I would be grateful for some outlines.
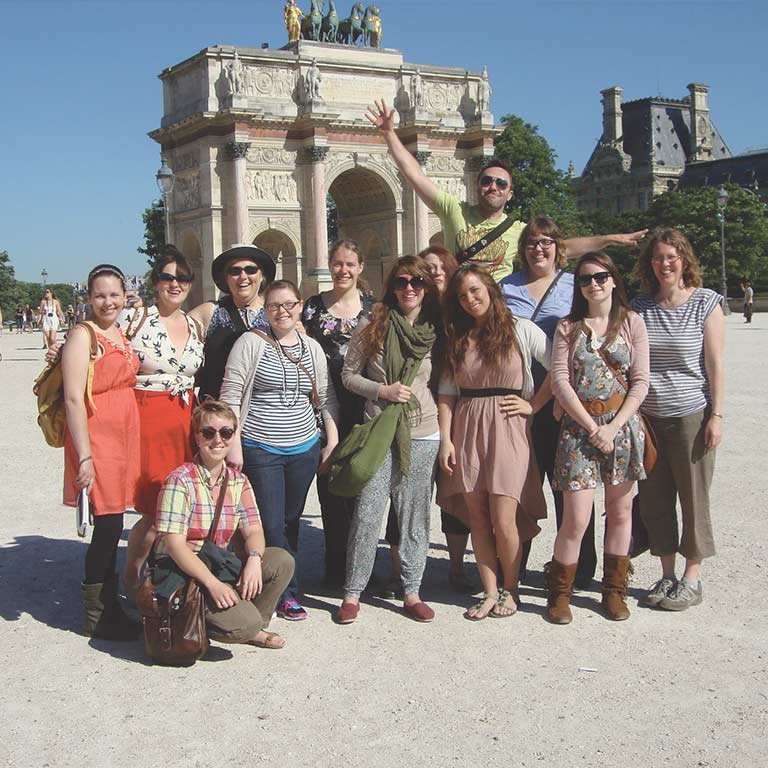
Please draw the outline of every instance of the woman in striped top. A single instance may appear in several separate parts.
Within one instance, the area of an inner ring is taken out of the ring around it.
[[[229,354],[220,398],[233,408],[240,421],[238,439],[234,441],[228,460],[237,468],[242,466],[252,485],[263,523],[267,546],[280,546],[296,557],[298,548],[299,524],[308,491],[319,465],[323,470],[338,441],[337,425],[338,409],[335,393],[328,376],[327,360],[321,346],[316,341],[297,330],[303,304],[298,289],[290,281],[280,280],[269,284],[264,297],[269,328],[266,333],[254,330],[240,337]],[[295,575],[278,604],[278,615],[290,620],[306,619],[306,610],[297,602],[298,582]],[[318,416],[325,429],[327,441],[321,450]]]
[[[636,298],[633,305],[646,322],[650,351],[650,389],[642,407],[657,436],[658,460],[647,479],[639,484],[641,515],[648,530],[651,553],[661,559],[662,577],[650,589],[644,601],[649,605],[667,610],[683,610],[702,601],[700,574],[701,560],[715,554],[709,506],[709,490],[714,469],[715,448],[721,443],[724,393],[723,357],[724,335],[724,318],[719,294],[702,287],[700,267],[687,238],[672,227],[653,230],[635,270],[648,294]],[[675,561],[678,551],[686,560],[682,579],[678,582],[675,573]],[[682,513],[682,537],[678,532],[676,501],[679,496]]]

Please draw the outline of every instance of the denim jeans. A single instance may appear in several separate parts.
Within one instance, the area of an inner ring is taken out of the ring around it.
[[[279,602],[285,599],[298,599],[298,565],[299,521],[303,512],[308,492],[318,467],[321,447],[319,440],[308,450],[299,454],[285,455],[275,454],[256,447],[243,446],[243,470],[251,483],[261,518],[267,547],[281,547],[291,553],[296,561],[296,570]]]

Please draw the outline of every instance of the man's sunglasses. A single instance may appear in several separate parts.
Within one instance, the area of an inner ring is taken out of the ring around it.
[[[494,182],[499,190],[505,190],[510,186],[510,182],[506,179],[488,175],[485,175],[480,178],[479,182],[482,187],[487,187],[491,186]]]
[[[228,276],[237,277],[243,272],[247,275],[251,276],[259,272],[259,267],[255,265],[248,265],[243,267],[239,267],[233,266],[228,268],[227,272]]]
[[[426,284],[425,279],[419,276],[416,276],[408,278],[403,276],[399,276],[394,279],[393,285],[395,290],[399,290],[401,291],[406,289],[410,286],[413,290],[418,292],[424,288]]]
[[[208,426],[200,428],[199,433],[207,440],[213,440],[217,434],[222,438],[225,442],[231,440],[235,433],[234,429],[230,427],[223,427],[218,429]]]
[[[579,275],[577,279],[580,287],[586,287],[590,285],[593,280],[599,285],[604,285],[611,276],[611,273],[607,271],[603,271],[587,275],[588,274]]]
[[[193,277],[184,273],[176,274],[165,272],[160,272],[157,277],[159,281],[172,283],[174,280],[180,284],[191,284],[193,281]]]

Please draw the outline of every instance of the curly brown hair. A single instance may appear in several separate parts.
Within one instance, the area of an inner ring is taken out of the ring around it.
[[[517,258],[522,269],[527,271],[528,263],[526,257],[526,245],[529,239],[536,236],[542,236],[552,238],[556,243],[555,266],[561,269],[565,268],[568,262],[564,238],[558,226],[550,216],[540,215],[531,220],[522,231],[518,241]]]
[[[388,274],[384,286],[384,293],[382,299],[374,305],[370,322],[361,333],[361,340],[366,358],[371,359],[382,350],[391,311],[400,311],[398,302],[394,289],[395,278],[401,273],[424,278],[424,297],[419,316],[418,322],[428,322],[433,324],[437,330],[440,323],[440,302],[439,295],[427,263],[419,256],[408,255],[398,259]]]
[[[511,351],[520,353],[515,330],[515,319],[507,307],[499,286],[491,276],[487,268],[474,263],[465,263],[455,272],[446,289],[443,300],[444,322],[446,338],[445,343],[445,361],[454,374],[463,361],[469,344],[469,336],[473,330],[477,331],[476,341],[482,361],[487,365],[498,368],[503,358],[507,357]],[[465,280],[472,274],[488,289],[490,305],[481,325],[461,307],[460,296]]]
[[[640,281],[644,289],[651,295],[655,294],[659,287],[659,283],[654,272],[652,261],[657,244],[662,243],[672,246],[681,258],[683,267],[682,274],[683,283],[685,287],[699,287],[703,285],[701,269],[690,242],[680,230],[670,227],[657,227],[649,234],[644,247],[634,269],[634,277]]]

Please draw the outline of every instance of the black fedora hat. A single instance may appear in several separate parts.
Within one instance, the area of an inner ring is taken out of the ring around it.
[[[223,252],[215,258],[212,264],[212,278],[217,287],[224,293],[229,293],[225,272],[230,261],[248,259],[259,267],[264,277],[265,282],[269,283],[274,280],[276,272],[276,266],[272,256],[265,251],[253,245],[237,245]]]

